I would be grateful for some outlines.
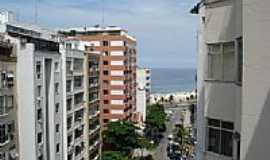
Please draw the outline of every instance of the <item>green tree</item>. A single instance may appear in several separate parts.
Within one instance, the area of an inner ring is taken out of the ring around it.
[[[117,122],[112,122],[108,124],[108,128],[105,132],[104,130],[104,143],[108,145],[115,150],[117,150],[126,155],[130,154],[131,151],[139,146],[137,141],[139,137],[137,133],[136,132],[136,128],[131,122],[125,121],[115,121]]]
[[[102,160],[127,160],[129,159],[120,153],[122,152],[116,151],[104,151],[102,154]]]
[[[146,136],[151,139],[158,140],[158,135],[159,137],[160,132],[164,132],[166,129],[166,124],[165,126],[166,118],[166,114],[164,108],[164,106],[160,104],[155,104],[147,107],[146,124],[146,128],[145,133],[146,131]]]
[[[177,125],[174,132],[175,134],[175,139],[180,145],[180,150],[182,154],[184,151],[184,147],[187,143],[188,145],[189,139],[189,130],[186,128],[181,124],[179,125]]]

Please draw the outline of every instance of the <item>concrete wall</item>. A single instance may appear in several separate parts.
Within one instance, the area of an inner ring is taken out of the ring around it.
[[[21,47],[18,42],[17,59],[17,65],[21,67],[17,67],[18,93],[18,108],[19,142],[19,151],[20,159],[37,159],[36,154],[36,149],[35,145],[36,141],[35,136],[36,138],[35,131],[35,108],[34,85],[34,69],[30,66],[34,66],[34,46],[31,44],[27,44],[25,48],[20,50]]]
[[[234,122],[236,131],[240,132],[240,119],[239,119],[241,112],[241,87],[232,81],[209,80],[207,76],[208,70],[208,57],[207,44],[227,42],[232,42],[242,35],[241,30],[241,5],[240,1],[226,0],[216,0],[216,2],[212,3],[203,4],[200,9],[199,13],[200,23],[200,28],[198,32],[198,69],[197,73],[198,83],[197,82],[198,90],[197,121],[198,126],[197,133],[198,144],[197,147],[197,159],[216,159],[220,160],[233,159],[231,158],[209,152],[207,152],[206,144],[208,140],[206,136],[206,131],[207,127],[206,120],[207,117],[214,118],[227,121]],[[235,67],[230,70],[226,70],[226,73],[230,72],[230,75],[235,75],[235,80],[237,75],[237,68]],[[237,61],[235,58],[235,65]]]
[[[270,69],[270,44],[269,46],[270,38],[270,34],[269,30],[270,22],[269,18],[270,10],[270,0],[243,0],[243,33],[244,55],[243,92],[242,119],[241,142],[241,160],[268,159],[270,142],[269,136],[270,130],[270,124],[269,126],[270,118],[269,116],[270,112],[270,77],[269,73]]]

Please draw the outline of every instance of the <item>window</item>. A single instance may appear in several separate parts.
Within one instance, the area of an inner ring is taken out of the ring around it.
[[[82,87],[83,81],[83,77],[81,76],[78,76],[74,77],[74,88],[78,88]]]
[[[103,90],[103,94],[106,95],[108,95],[109,91],[108,93],[108,90]]]
[[[60,146],[59,142],[56,146],[56,152],[58,153],[60,150]]]
[[[66,83],[66,92],[71,92],[72,90],[72,86],[71,88],[72,84],[72,81],[71,80],[67,80]]]
[[[241,82],[242,82],[243,66],[243,45],[242,38],[238,38],[237,41],[238,58],[237,57],[238,61],[238,65],[237,63],[238,67],[237,65],[238,72],[237,74],[238,76],[238,81]]]
[[[233,147],[233,133],[234,127],[233,123],[219,120],[215,119],[210,119],[209,117],[208,122],[208,151],[227,156],[232,157]]]
[[[68,117],[67,120],[67,129],[69,130],[70,129],[72,125],[72,121],[73,117],[71,116],[72,117]]]
[[[8,142],[8,129],[6,124],[0,124],[0,144],[2,144],[6,142],[7,140]]]
[[[56,133],[60,132],[59,131],[60,125],[58,124],[56,124]]]
[[[36,75],[37,79],[40,79],[41,77],[41,63],[42,62],[38,61],[36,63]]]
[[[6,99],[7,111],[11,110],[13,107],[13,96],[6,96]]]
[[[37,112],[37,119],[40,120],[42,119],[42,109],[38,109]]]
[[[103,75],[108,75],[109,73],[109,71],[105,70],[103,71]]]
[[[43,155],[39,155],[41,156],[38,156],[38,160],[43,160]]]
[[[103,61],[103,65],[108,65],[109,64],[108,61]]]
[[[74,71],[81,72],[83,71],[83,59],[74,59]]]
[[[61,93],[59,91],[59,83],[55,83],[55,94],[59,95],[57,94]]]
[[[109,100],[104,100],[104,104],[109,104]]]
[[[211,80],[217,80],[230,81],[234,81],[235,79],[235,55],[234,42],[228,42],[228,43],[208,44],[208,78]]]
[[[55,62],[54,65],[55,72],[59,72],[59,62]]]
[[[109,109],[105,109],[102,111],[106,114],[110,113]]]
[[[83,98],[84,94],[82,93],[77,93],[79,94],[74,95],[74,104],[77,105],[83,103]]]
[[[109,56],[109,52],[107,51],[106,51],[102,54],[105,56]]]
[[[4,96],[0,96],[0,115],[3,115],[5,112],[4,100]]]
[[[70,111],[72,108],[72,99],[67,99],[67,111]]]
[[[71,49],[72,48],[72,44],[70,43],[66,43],[66,49]]]
[[[103,46],[109,46],[109,42],[108,41],[104,41],[102,42]]]
[[[103,121],[104,123],[108,123],[109,121],[109,119],[104,119]]]
[[[40,133],[42,132],[38,133],[37,138],[37,143],[41,143],[42,141],[42,133]]]
[[[58,113],[59,111],[60,104],[58,103],[56,103],[55,106],[55,112]]]
[[[67,74],[72,74],[72,62],[70,61],[66,61],[66,70]]]
[[[42,86],[37,86],[37,96],[40,97],[41,97],[41,94]]]

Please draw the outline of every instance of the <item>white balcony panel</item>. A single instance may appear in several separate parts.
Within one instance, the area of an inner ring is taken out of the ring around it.
[[[122,80],[111,80],[111,85],[124,85],[124,81]]]
[[[111,65],[114,66],[123,66],[124,64],[124,62],[122,61],[111,61]]]
[[[111,100],[111,104],[114,105],[123,105],[124,103],[124,101],[122,100]]]
[[[111,114],[124,114],[124,110],[119,110],[113,109],[112,111],[111,109]]]
[[[111,90],[111,95],[124,95],[124,91],[122,90]]]
[[[113,51],[109,53],[111,54],[109,55],[114,56],[124,56],[124,52],[122,51]]]
[[[124,46],[124,42],[122,41],[110,41],[110,46]]]
[[[111,72],[111,76],[123,76],[124,74],[125,73],[121,70],[112,70]]]

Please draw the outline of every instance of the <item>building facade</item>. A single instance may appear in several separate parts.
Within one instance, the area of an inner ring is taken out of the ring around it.
[[[61,46],[62,59],[63,63],[62,67],[63,73],[63,83],[65,87],[63,96],[64,102],[64,119],[67,119],[64,122],[64,153],[65,159],[70,160],[81,160],[82,158],[87,159],[96,160],[100,158],[101,138],[100,134],[98,92],[99,88],[98,63],[99,65],[99,55],[93,53],[89,53],[85,51],[87,44],[74,38],[68,38],[64,40]]]
[[[136,94],[137,104],[136,110],[140,115],[142,117],[140,121],[144,122],[146,119],[146,110],[147,104],[151,103],[150,102],[151,86],[151,74],[150,69],[142,68],[137,68],[137,88]]]
[[[62,89],[61,76],[62,76],[60,68],[61,64],[61,57],[59,51],[59,45],[56,38],[58,36],[54,33],[35,26],[19,23],[15,21],[11,13],[7,12],[1,12],[1,19],[0,32],[4,35],[4,39],[10,41],[14,47],[13,52],[16,56],[16,72],[13,73],[16,78],[17,112],[15,113],[18,123],[17,122],[18,136],[18,155],[20,159],[36,159],[40,160],[45,159],[51,160],[62,159],[63,154],[62,149],[62,95],[61,97]]]
[[[197,153],[198,159],[223,160],[241,159],[241,160],[264,159],[268,155],[266,146],[270,145],[270,141],[266,137],[270,133],[270,129],[266,124],[269,120],[267,114],[269,114],[268,106],[269,96],[269,77],[267,73],[270,68],[268,51],[270,48],[267,43],[270,37],[268,30],[270,24],[268,20],[270,1],[266,0],[259,1],[249,0],[244,1],[240,0],[235,1],[231,0],[204,0],[197,5],[191,12],[199,14],[200,24],[200,28],[198,34],[199,45],[198,56],[198,101],[197,113],[198,140]]]
[[[123,120],[131,120],[134,113],[136,109],[136,39],[128,35],[127,31],[121,28],[117,27],[92,27],[94,28],[74,29],[70,29],[69,32],[63,32],[64,34],[68,34],[72,33],[71,30],[73,30],[73,35],[75,35],[82,41],[86,41],[89,51],[97,53],[101,55],[100,58],[99,74],[100,78],[100,90],[99,94],[100,98],[100,123],[103,130],[106,124],[112,121]]]
[[[16,87],[16,55],[13,54],[13,45],[10,43],[4,40],[4,37],[0,36],[0,159],[9,160],[18,160],[18,127],[17,114],[16,116],[17,110],[17,92]]]

